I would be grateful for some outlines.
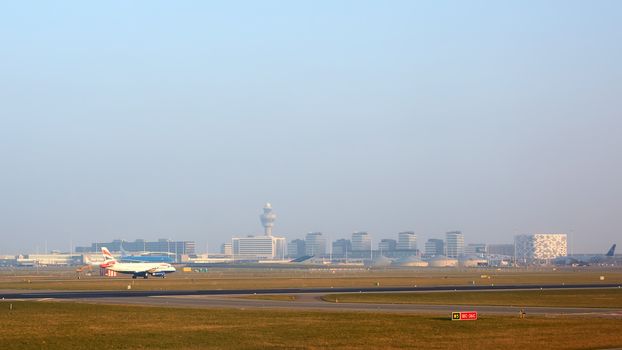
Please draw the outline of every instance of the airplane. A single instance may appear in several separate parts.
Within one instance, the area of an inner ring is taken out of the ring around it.
[[[605,264],[614,262],[614,253],[615,255],[616,244],[613,244],[606,254],[587,255],[575,257],[560,257],[553,262],[558,265],[569,265],[588,266],[591,264]]]
[[[142,277],[146,279],[150,276],[166,278],[165,277],[167,273],[172,273],[176,271],[175,267],[167,263],[128,263],[118,262],[112,255],[106,247],[102,247],[101,250],[104,257],[104,262],[98,266],[102,268],[124,274],[132,274],[132,278]]]

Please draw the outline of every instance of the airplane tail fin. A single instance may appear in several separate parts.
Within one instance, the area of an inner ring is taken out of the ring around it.
[[[606,256],[610,257],[614,256],[615,251],[616,247],[616,244],[613,244],[609,251],[607,252]]]
[[[124,257],[128,255],[126,250],[123,248],[122,243],[121,241],[120,248],[120,249],[122,257]]]
[[[116,260],[112,255],[109,250],[106,247],[102,247],[101,250],[104,257],[104,259],[106,262],[109,261],[116,261]]]

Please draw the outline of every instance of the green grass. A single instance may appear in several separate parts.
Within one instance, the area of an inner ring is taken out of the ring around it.
[[[492,291],[470,292],[426,292],[404,293],[364,293],[332,294],[322,297],[323,300],[331,302],[366,303],[420,304],[457,305],[494,305],[517,306],[542,306],[565,307],[601,307],[622,308],[622,289],[600,289],[596,290],[547,290],[525,291]]]
[[[113,306],[50,302],[13,302],[14,309],[9,311],[9,302],[0,302],[0,345],[3,350],[28,349],[169,349],[390,349],[408,348],[443,349],[469,348],[478,349],[572,349],[613,348],[622,346],[622,336],[619,319],[571,317],[565,318],[547,318],[531,317],[521,320],[516,317],[490,316],[481,314],[479,320],[466,322],[449,321],[449,315],[438,316],[372,313],[334,312],[329,313],[267,310],[174,309],[153,307]]]

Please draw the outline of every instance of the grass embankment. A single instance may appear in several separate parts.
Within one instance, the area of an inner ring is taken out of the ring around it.
[[[622,308],[622,289],[601,289],[597,290],[547,290],[525,291],[493,291],[471,292],[427,292],[405,293],[364,293],[332,294],[321,297],[324,300],[330,302],[364,303],[418,304],[457,305],[493,305],[516,306],[540,306],[563,307],[587,307]]]
[[[487,349],[515,348],[526,349],[564,349],[613,348],[622,346],[622,334],[619,320],[602,318],[543,318],[531,317],[522,320],[515,317],[508,317],[480,315],[480,320],[464,322],[450,321],[448,316],[444,317],[392,314],[297,312],[290,311],[212,310],[178,309],[150,307],[112,306],[67,303],[35,302],[13,302],[13,310],[9,312],[9,302],[0,302],[0,342],[3,350],[24,349],[90,349],[103,347],[107,349],[312,349],[336,348],[343,349],[411,348],[444,349],[466,348]]]
[[[622,270],[618,268],[601,270],[589,268],[582,270],[568,269],[564,270],[460,269],[440,269],[426,268],[403,270],[334,270],[329,268],[322,270],[284,270],[260,269],[248,270],[226,269],[214,269],[207,273],[190,273],[178,272],[169,276],[165,279],[156,278],[132,280],[128,275],[110,278],[90,276],[82,276],[79,280],[74,270],[42,272],[16,270],[0,274],[0,289],[37,290],[125,290],[129,284],[133,290],[179,290],[202,289],[258,289],[281,288],[344,287],[463,285],[543,284],[622,283]],[[601,275],[606,277],[604,281],[599,280]]]

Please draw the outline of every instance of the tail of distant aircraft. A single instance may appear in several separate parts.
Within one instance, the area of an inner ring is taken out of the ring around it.
[[[106,247],[102,247],[101,250],[104,257],[105,262],[112,261],[116,261],[116,260],[110,252]]]
[[[616,246],[616,244],[613,244],[609,251],[607,252],[606,256],[609,257],[613,257],[615,252]]]
[[[127,251],[123,248],[122,243],[120,245],[121,256],[124,257],[128,255]]]

